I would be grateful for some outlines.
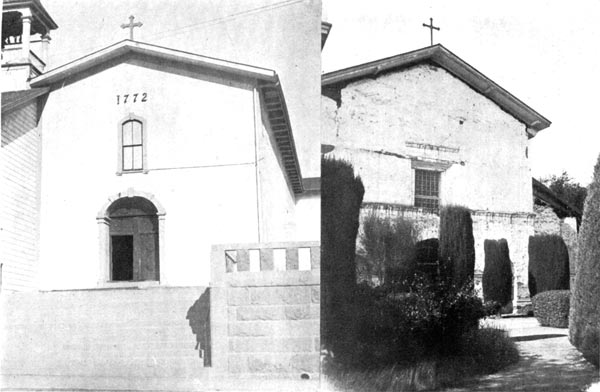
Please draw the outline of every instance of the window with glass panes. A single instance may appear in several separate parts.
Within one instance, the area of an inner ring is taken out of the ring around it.
[[[415,207],[435,208],[439,208],[439,194],[440,172],[428,170],[421,170],[417,169],[415,172]]]
[[[127,120],[122,125],[122,170],[124,171],[143,170],[143,126],[141,122],[137,120]]]

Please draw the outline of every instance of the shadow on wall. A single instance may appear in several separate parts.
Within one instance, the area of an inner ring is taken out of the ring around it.
[[[210,335],[210,289],[207,289],[194,303],[188,310],[186,317],[194,335],[196,335],[196,345],[195,349],[199,351],[199,356],[204,359],[204,366],[211,366]]]

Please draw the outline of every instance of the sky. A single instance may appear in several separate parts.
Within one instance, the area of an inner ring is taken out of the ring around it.
[[[323,18],[333,25],[322,54],[322,71],[328,72],[425,47],[430,44],[430,30],[421,25],[431,18],[440,31],[434,31],[434,44],[441,44],[552,122],[550,127],[540,132],[530,141],[529,156],[533,176],[537,178],[558,175],[565,171],[582,185],[587,186],[592,179],[593,169],[600,152],[600,139],[597,121],[589,118],[599,111],[600,100],[596,96],[600,88],[600,56],[597,49],[600,38],[598,19],[600,12],[600,1],[594,0],[563,1],[533,0],[522,1],[508,0],[500,2],[461,0],[446,1],[441,0],[400,1],[396,0],[323,0]]]
[[[313,142],[319,138],[319,116],[320,98],[320,31],[321,9],[320,0],[65,0],[41,0],[42,4],[58,25],[58,29],[51,32],[51,42],[49,50],[49,70],[56,67],[128,38],[130,30],[120,28],[121,24],[129,23],[129,15],[135,16],[134,22],[142,22],[144,26],[134,29],[134,40],[198,54],[275,70],[279,75],[289,113],[303,176],[314,177],[320,174],[320,144]]]

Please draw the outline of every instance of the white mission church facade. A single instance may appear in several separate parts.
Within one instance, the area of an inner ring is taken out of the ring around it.
[[[3,183],[10,184],[3,193],[3,288],[16,290],[81,288],[122,285],[127,281],[144,281],[177,286],[209,284],[209,254],[212,244],[318,240],[319,229],[317,180],[303,178],[294,142],[294,136],[278,74],[272,70],[179,51],[140,42],[125,40],[30,79],[20,68],[6,60],[3,67],[3,87],[22,87],[3,95],[2,131],[3,143]],[[28,64],[34,77],[34,63]]]
[[[302,119],[302,115],[290,112],[283,85],[292,78],[312,78],[316,89],[303,97],[318,103],[318,73],[293,75],[262,67],[126,39],[50,70],[45,69],[50,32],[58,27],[38,0],[8,0],[3,2],[2,59],[2,144],[0,166],[0,247],[2,311],[0,388],[69,388],[190,390],[204,387],[221,388],[230,375],[251,375],[251,381],[284,378],[314,383],[319,374],[319,300],[320,178],[314,174],[321,156],[310,156],[296,147],[314,136],[300,133],[291,118]],[[314,28],[315,59],[319,54],[319,19],[306,19]],[[311,68],[299,60],[295,73]],[[294,108],[307,105],[294,101]]]

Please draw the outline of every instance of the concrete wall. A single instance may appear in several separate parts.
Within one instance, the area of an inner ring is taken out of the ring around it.
[[[414,205],[414,172],[411,168],[411,159],[423,159],[451,164],[442,174],[440,196],[443,204],[460,204],[474,210],[488,210],[498,212],[532,212],[530,168],[525,154],[528,142],[525,125],[499,108],[496,104],[479,94],[441,68],[428,65],[419,65],[402,71],[384,74],[374,79],[366,79],[351,83],[341,90],[341,104],[338,108],[335,102],[324,96],[322,100],[322,143],[336,146],[332,154],[352,161],[366,186],[364,201]]]
[[[211,287],[211,316],[212,366],[214,371],[240,377],[301,379],[303,374],[317,380],[320,366],[320,321],[320,268],[319,263],[320,249],[317,242],[274,244],[236,244],[213,247]]]
[[[62,289],[92,287],[96,285],[100,261],[98,256],[99,238],[96,216],[109,198],[128,189],[152,195],[165,209],[164,259],[159,262],[164,285],[208,285],[210,249],[212,244],[236,242],[257,242],[261,229],[265,238],[274,238],[281,232],[292,235],[294,215],[292,197],[277,168],[273,148],[258,127],[261,111],[252,85],[249,81],[225,78],[205,72],[170,67],[166,64],[154,64],[138,58],[131,58],[125,62],[113,65],[52,91],[43,114],[44,123],[41,222],[41,288]],[[118,141],[118,122],[131,113],[143,118],[147,125],[147,153],[148,173],[117,174]],[[259,219],[259,182],[282,207],[276,209],[262,208]],[[131,101],[123,105],[123,94],[147,93],[147,102]],[[261,164],[258,181],[255,163],[260,156]],[[260,148],[257,149],[256,137],[260,137]],[[282,208],[291,210],[282,215]],[[263,228],[259,222],[269,222]]]
[[[37,124],[37,100],[22,107],[2,115],[0,166],[0,261],[2,265],[2,289],[20,291],[35,288],[38,268],[39,206],[39,196],[40,134]]]
[[[205,366],[210,354],[206,351],[210,339],[208,326],[209,306],[209,293],[205,287],[188,288],[164,288],[16,293],[2,293],[1,357],[0,384],[1,389],[47,389],[148,390],[194,390],[206,385],[208,375]]]

